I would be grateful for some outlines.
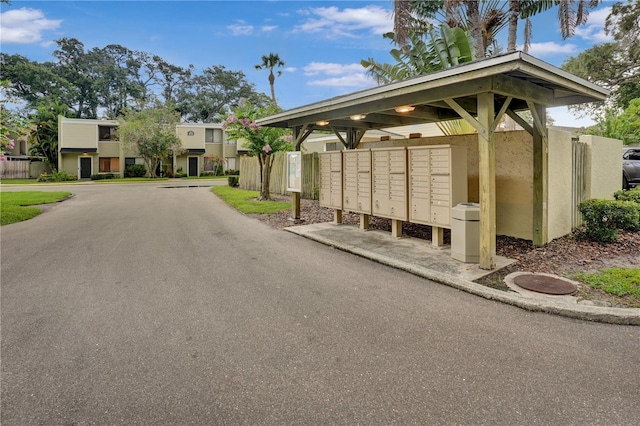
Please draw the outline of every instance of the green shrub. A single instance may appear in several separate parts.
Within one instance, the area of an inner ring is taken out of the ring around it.
[[[216,175],[211,171],[202,171],[200,174],[201,177],[208,177]]]
[[[176,178],[180,178],[187,177],[187,174],[182,172],[178,172],[174,173],[173,177]]]
[[[585,201],[579,205],[579,209],[583,217],[585,224],[585,236],[592,240],[602,242],[612,242],[617,240],[617,234],[619,230],[624,230],[635,231],[640,229],[640,204],[628,201],[610,200],[591,199]]]
[[[73,181],[78,179],[77,175],[71,174],[66,173],[68,172],[64,171],[55,172],[51,174],[43,173],[38,177],[37,182],[56,182]]]
[[[92,180],[96,180],[113,179],[120,176],[117,175],[112,173],[100,173],[98,174],[94,174],[90,176],[91,181]]]
[[[143,177],[146,175],[147,169],[146,171],[146,166],[142,164],[135,164],[131,165],[127,165],[125,168],[124,176],[125,178],[132,177]]]
[[[238,187],[239,185],[239,178],[240,177],[231,175],[232,176],[228,176],[228,186],[233,187]]]
[[[234,175],[236,176],[240,174],[240,171],[238,170],[232,170],[230,169],[225,171],[225,175],[229,176],[230,175]]]
[[[636,203],[640,203],[640,186],[638,186],[628,190],[619,190],[614,193],[614,199],[622,201],[631,201]]]

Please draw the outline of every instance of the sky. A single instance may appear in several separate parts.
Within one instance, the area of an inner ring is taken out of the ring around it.
[[[75,38],[84,44],[86,50],[113,44],[158,55],[170,63],[184,67],[193,65],[197,71],[216,65],[224,65],[228,70],[242,71],[259,92],[270,94],[267,71],[254,69],[264,55],[276,52],[285,63],[274,85],[279,107],[289,109],[376,86],[360,64],[361,59],[373,58],[379,62],[394,62],[388,52],[393,46],[381,35],[392,30],[392,0],[326,1],[273,0],[247,1],[242,0],[176,1],[30,1],[12,0],[10,4],[0,4],[0,51],[9,54],[19,54],[37,62],[52,61],[57,38]],[[604,23],[613,2],[605,0],[597,9],[591,11],[587,24],[577,29],[575,36],[562,41],[557,22],[557,10],[547,11],[533,18],[533,37],[529,54],[550,64],[558,67],[566,60],[593,46],[611,40],[604,33]],[[557,125],[578,127],[593,124],[589,119],[579,119],[562,107],[547,110]],[[499,44],[506,50],[506,29],[499,36]],[[524,24],[520,22],[517,42],[522,42]]]

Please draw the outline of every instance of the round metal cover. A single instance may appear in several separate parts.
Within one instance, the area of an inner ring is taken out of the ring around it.
[[[562,279],[545,275],[527,274],[523,274],[514,278],[514,283],[523,288],[531,291],[554,295],[564,295],[573,293],[578,289],[575,285]]]

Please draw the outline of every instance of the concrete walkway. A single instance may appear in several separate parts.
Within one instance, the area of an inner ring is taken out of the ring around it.
[[[590,305],[585,301],[579,303],[578,298],[571,296],[556,296],[530,292],[513,285],[508,286],[514,291],[508,292],[494,289],[478,284],[472,281],[495,271],[486,271],[479,268],[477,264],[468,264],[452,259],[450,248],[434,248],[430,241],[412,238],[394,238],[387,232],[372,230],[363,232],[357,226],[331,223],[320,223],[289,227],[285,230],[307,238],[372,260],[485,298],[499,301],[531,311],[538,311],[591,321],[629,325],[640,325],[640,309],[602,307]],[[497,269],[505,267],[516,261],[497,255],[496,260]]]

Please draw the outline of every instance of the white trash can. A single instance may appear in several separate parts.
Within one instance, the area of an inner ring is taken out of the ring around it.
[[[467,263],[479,263],[480,253],[480,205],[477,203],[461,203],[452,208],[451,215],[452,220],[451,227],[451,257],[457,260]]]

